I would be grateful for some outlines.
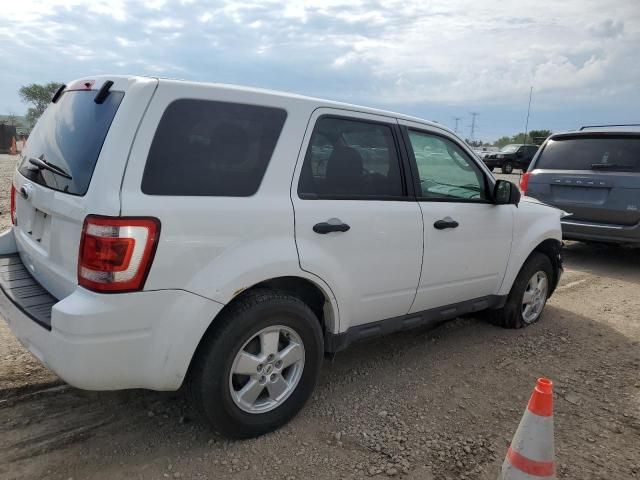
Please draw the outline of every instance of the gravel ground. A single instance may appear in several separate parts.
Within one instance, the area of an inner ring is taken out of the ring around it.
[[[4,322],[0,321],[0,479],[98,479],[229,478],[233,479],[376,478],[397,477],[423,479],[495,479],[511,437],[524,410],[536,377],[544,375],[555,380],[555,413],[558,477],[569,479],[640,479],[640,296],[640,249],[569,243],[565,251],[567,271],[541,322],[523,331],[503,330],[473,318],[458,319],[433,330],[419,330],[361,343],[325,362],[317,392],[301,414],[279,431],[254,440],[232,443],[216,436],[198,421],[180,393],[160,393],[135,390],[116,392],[84,392],[65,385],[27,353],[13,337]],[[0,192],[8,191],[13,161],[0,155]],[[4,192],[0,206],[2,226],[7,225],[8,202]]]

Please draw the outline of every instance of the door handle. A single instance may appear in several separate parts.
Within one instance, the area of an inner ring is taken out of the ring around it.
[[[434,228],[440,230],[452,228],[457,228],[459,225],[459,223],[449,217],[445,217],[444,219],[438,220],[433,224]]]
[[[346,232],[350,229],[349,225],[342,222],[338,219],[331,219],[327,222],[316,223],[313,227],[313,231],[319,234],[326,234],[332,232]]]

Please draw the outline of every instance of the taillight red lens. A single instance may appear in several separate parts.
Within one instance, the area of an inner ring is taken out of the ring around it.
[[[122,217],[107,217],[91,215],[85,219],[80,246],[78,265],[78,283],[85,288],[100,292],[124,292],[142,290],[153,260],[160,231],[160,223],[156,218]]]
[[[11,186],[10,207],[10,211],[11,221],[14,226],[16,223],[16,190],[15,185],[12,184]]]
[[[84,267],[99,271],[110,272],[114,272],[125,271],[128,267],[135,248],[135,240],[132,238],[117,238],[103,237],[86,234],[84,240],[81,255]]]
[[[520,185],[521,193],[524,195],[526,195],[528,187],[530,174],[529,172],[525,172],[521,177],[520,181]]]

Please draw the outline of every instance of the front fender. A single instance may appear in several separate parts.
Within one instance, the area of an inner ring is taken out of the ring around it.
[[[562,211],[555,208],[531,201],[524,197],[517,209],[514,219],[513,243],[506,273],[498,293],[500,295],[508,295],[517,276],[526,260],[537,247],[546,240],[562,241],[562,234],[560,220]]]

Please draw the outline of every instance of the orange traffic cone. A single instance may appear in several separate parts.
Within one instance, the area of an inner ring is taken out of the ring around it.
[[[529,402],[509,448],[498,480],[528,480],[555,479],[553,408],[552,382],[544,378],[539,378]]]
[[[17,150],[16,141],[15,137],[12,137],[12,141],[9,153],[12,155],[16,155],[17,154]]]

